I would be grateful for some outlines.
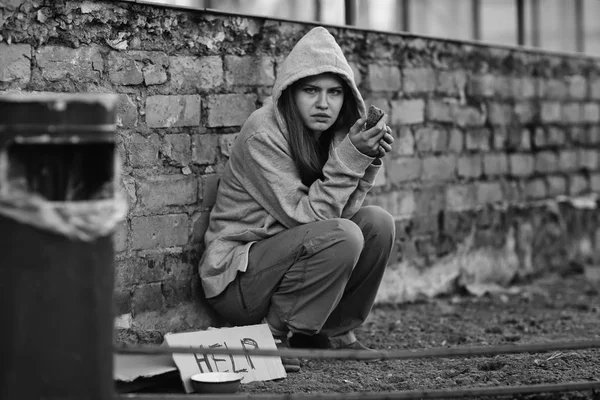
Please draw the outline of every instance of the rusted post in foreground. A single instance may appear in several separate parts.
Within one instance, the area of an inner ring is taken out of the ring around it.
[[[118,191],[115,149],[115,97],[104,95],[11,94],[0,97],[0,316],[0,345],[3,349],[0,359],[0,399],[112,399],[114,395],[112,369],[114,251],[110,233],[127,211]]]

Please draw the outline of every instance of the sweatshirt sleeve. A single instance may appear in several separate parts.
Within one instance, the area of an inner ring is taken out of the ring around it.
[[[376,159],[367,169],[364,175],[360,180],[357,188],[352,194],[348,201],[346,206],[343,211],[342,216],[344,218],[351,218],[359,210],[363,203],[368,192],[372,188],[377,175],[381,167],[382,163],[380,159]]]
[[[244,146],[244,159],[243,172],[245,176],[244,183],[249,193],[271,214],[287,228],[310,222],[342,217],[350,199],[357,189],[367,170],[373,161],[372,157],[367,156],[358,151],[347,137],[332,151],[323,169],[324,179],[315,181],[310,187],[306,187],[302,182],[286,146],[272,140],[267,133],[259,132],[248,137]]]

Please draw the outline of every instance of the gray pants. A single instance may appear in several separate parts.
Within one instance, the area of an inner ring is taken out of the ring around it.
[[[367,206],[360,209],[351,220],[338,218],[298,226],[252,245],[246,272],[240,272],[222,294],[208,300],[214,309],[229,322],[236,325],[247,325],[260,323],[265,317],[271,327],[284,332],[288,330],[309,335],[319,333],[331,338],[333,345],[341,346],[356,341],[352,330],[364,322],[371,309],[394,243],[395,226],[392,216],[380,207]]]

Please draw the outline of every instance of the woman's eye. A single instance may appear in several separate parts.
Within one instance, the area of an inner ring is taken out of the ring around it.
[[[340,89],[334,89],[330,91],[331,94],[335,96],[341,95],[344,92]]]
[[[316,93],[316,89],[311,87],[308,87],[304,88],[305,93],[310,94],[314,94]]]

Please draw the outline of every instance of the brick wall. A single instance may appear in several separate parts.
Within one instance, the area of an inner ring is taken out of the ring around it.
[[[392,155],[385,158],[385,171],[367,201],[384,207],[397,218],[397,246],[385,292],[397,290],[393,280],[396,266],[410,264],[422,270],[463,251],[490,251],[487,260],[512,243],[505,256],[515,256],[522,276],[548,271],[566,272],[595,258],[600,247],[600,233],[595,199],[583,203],[579,197],[600,192],[600,65],[597,60],[582,56],[550,54],[396,34],[331,27],[349,59],[366,100],[388,111],[396,139]],[[119,93],[119,152],[123,162],[123,184],[129,197],[130,215],[116,233],[117,264],[115,300],[119,326],[147,332],[202,328],[217,322],[205,305],[195,269],[202,252],[202,241],[220,172],[228,158],[229,148],[246,117],[268,97],[280,63],[296,41],[313,26],[297,23],[107,1],[37,1],[11,0],[0,5],[0,91],[89,92]]]

